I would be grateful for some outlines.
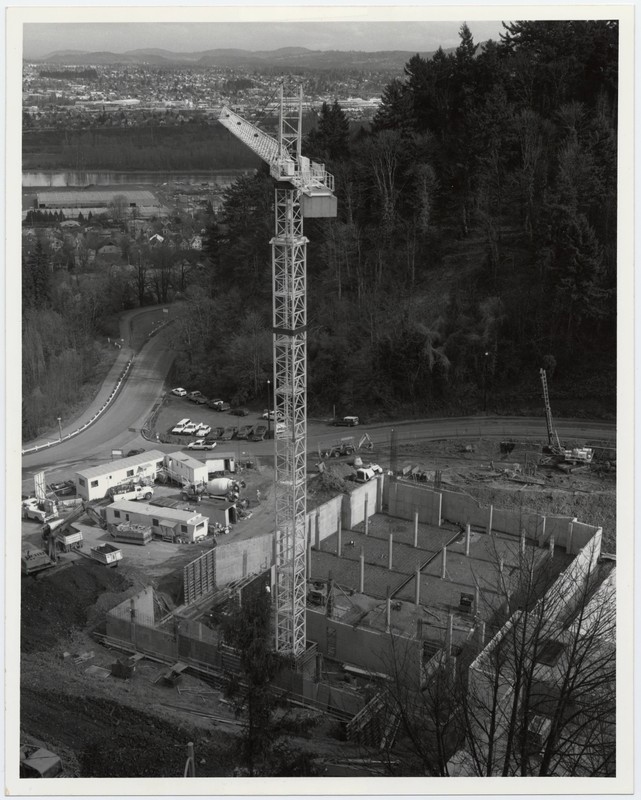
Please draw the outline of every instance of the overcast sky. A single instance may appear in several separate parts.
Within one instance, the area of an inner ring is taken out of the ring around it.
[[[29,23],[24,25],[23,53],[25,58],[37,58],[57,50],[111,51],[120,52],[140,48],[161,48],[178,52],[189,52],[219,48],[240,48],[250,50],[272,50],[282,47],[295,46],[318,50],[354,50],[361,51],[398,50],[421,52],[456,46],[459,42],[458,32],[463,20],[454,21],[320,22],[298,22],[294,23],[274,21],[256,22],[122,23],[97,22],[55,23]],[[502,28],[500,21],[469,20],[468,24],[476,42],[498,38]]]

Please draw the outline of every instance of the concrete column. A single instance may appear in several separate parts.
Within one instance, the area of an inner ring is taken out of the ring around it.
[[[389,534],[388,557],[388,569],[392,571],[393,555],[393,535]]]
[[[323,658],[322,653],[318,652],[316,653],[315,674],[315,681],[320,682],[322,678]]]
[[[477,645],[479,650],[483,650],[485,643],[485,622],[481,621],[477,628]]]
[[[244,550],[242,554],[242,574],[243,578],[247,576],[248,572],[248,557],[247,550]]]
[[[383,506],[383,487],[384,475],[381,474],[376,477],[376,503],[375,508],[377,513],[381,513]]]
[[[538,543],[539,547],[542,547],[545,541],[546,537],[546,517],[542,515],[541,520],[541,529],[540,534],[538,539]]]
[[[386,618],[385,629],[386,633],[390,633],[391,623],[391,602],[390,589],[388,585],[387,589],[386,600]]]
[[[476,586],[475,589],[474,612],[475,616],[479,614],[480,602],[480,590],[478,586]]]
[[[436,525],[440,527],[442,523],[442,494],[438,492],[437,498],[437,502]]]
[[[320,535],[320,531],[319,516],[317,513],[314,518],[315,532],[315,546],[316,550],[320,550],[321,544]]]
[[[311,573],[312,553],[312,546],[311,539],[308,539],[307,548],[307,567],[308,575],[312,574]]]
[[[489,507],[488,518],[487,531],[489,535],[492,535],[493,517],[493,507],[491,504]]]
[[[417,622],[416,637],[419,641],[422,639],[423,627],[423,620],[419,617],[416,622]]]
[[[549,541],[549,556],[551,559],[554,555],[555,544],[555,540],[554,535],[551,535]]]
[[[448,616],[448,623],[446,639],[446,652],[448,657],[450,657],[452,652],[453,626],[454,615],[450,613]]]
[[[341,557],[342,553],[342,526],[339,519],[339,523],[337,533],[337,556]]]
[[[361,545],[360,556],[360,572],[359,591],[362,595],[364,592],[364,585],[365,563],[364,549]]]
[[[504,569],[504,559],[502,555],[499,559],[499,572],[502,576]]]
[[[521,529],[520,544],[520,550],[522,555],[526,554],[525,553],[526,547],[526,534],[525,529]]]
[[[369,521],[368,516],[368,496],[366,492],[364,500],[364,532],[367,537],[368,533],[368,525]]]
[[[417,509],[414,513],[414,548],[418,548],[418,533],[419,513]]]
[[[277,544],[279,532],[276,532],[273,537],[272,542],[272,556],[273,554],[272,563],[277,566],[278,551]]]
[[[421,587],[420,582],[421,573],[420,566],[417,566],[415,574],[415,605],[419,607],[420,601],[420,591]]]
[[[471,533],[471,527],[470,523],[467,523],[466,526],[465,552],[465,556],[469,556],[470,551]]]
[[[566,553],[572,553],[572,547],[573,531],[574,521],[568,522],[568,528],[566,548]]]
[[[442,546],[442,560],[441,579],[445,579],[446,575],[447,552],[447,550],[446,546]]]

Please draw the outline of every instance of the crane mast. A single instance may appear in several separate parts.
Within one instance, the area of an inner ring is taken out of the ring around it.
[[[270,165],[270,173],[277,183],[275,191],[275,234],[270,243],[272,247],[274,400],[275,418],[275,503],[276,528],[275,649],[297,658],[304,654],[306,646],[305,614],[306,608],[306,431],[307,407],[306,398],[307,376],[306,342],[307,336],[306,247],[308,241],[303,232],[303,217],[336,217],[336,199],[333,193],[333,177],[325,171],[324,165],[313,162],[301,155],[302,127],[302,87],[289,95],[281,85],[278,141],[224,106],[219,121]]]
[[[561,444],[557,433],[553,426],[547,381],[546,369],[540,368],[540,375],[542,384],[546,418],[546,422],[548,435],[548,445],[552,448],[560,452],[561,450]]]

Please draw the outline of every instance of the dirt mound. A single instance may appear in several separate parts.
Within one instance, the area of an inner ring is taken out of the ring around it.
[[[81,698],[56,692],[23,689],[21,695],[22,727],[38,738],[71,749],[76,754],[80,767],[80,777],[182,777],[187,754],[187,742],[194,741],[198,776],[221,776],[227,774],[231,762],[230,753],[225,750],[234,747],[234,740],[228,734],[226,746],[221,733],[203,736],[202,732],[180,726],[108,700],[94,697]]]
[[[86,624],[92,607],[103,593],[124,591],[129,584],[125,577],[100,565],[81,562],[54,574],[44,575],[38,580],[31,577],[23,578],[21,596],[21,648],[24,653],[42,651],[55,646],[59,639],[69,634],[73,629]]]

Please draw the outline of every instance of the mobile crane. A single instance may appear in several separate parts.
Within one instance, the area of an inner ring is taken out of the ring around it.
[[[275,611],[275,650],[297,658],[304,654],[306,646],[306,391],[307,380],[306,359],[306,247],[308,240],[303,234],[303,218],[308,217],[335,217],[337,210],[333,176],[326,172],[324,165],[312,161],[301,154],[302,134],[302,87],[286,90],[284,83],[281,87],[277,138],[273,138],[225,106],[220,113],[219,122],[266,162],[275,181],[275,235],[272,239],[274,402],[274,416],[279,422],[275,435],[276,572],[274,599]]]
[[[593,458],[593,448],[579,448],[565,449],[561,444],[558,434],[553,425],[549,396],[546,369],[540,368],[540,374],[543,390],[548,438],[548,450],[558,463],[587,465],[591,463]]]

